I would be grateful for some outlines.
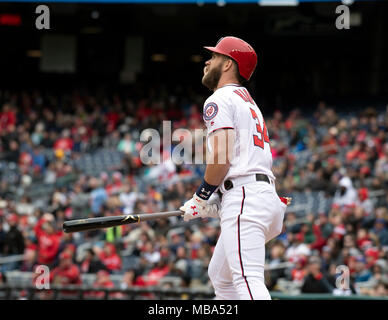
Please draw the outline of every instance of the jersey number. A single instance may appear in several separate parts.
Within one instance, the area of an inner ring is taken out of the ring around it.
[[[263,131],[260,125],[258,117],[255,111],[251,107],[250,109],[251,113],[254,120],[257,120],[256,125],[256,129],[258,133],[259,133],[261,138],[260,139],[258,135],[253,135],[254,143],[254,145],[264,149],[264,142],[266,142],[270,144],[270,141],[268,135],[268,131],[265,123],[263,119]],[[238,89],[240,90],[236,90],[233,92],[237,94],[246,102],[248,102],[255,106],[255,103],[249,93],[246,89]]]
[[[268,135],[268,131],[264,119],[263,122],[263,129],[261,128],[258,117],[255,111],[251,108],[250,107],[251,114],[254,120],[257,120],[256,127],[257,132],[259,133],[261,138],[258,137],[260,136],[254,135],[253,134],[254,145],[264,149],[264,142],[270,143],[270,141]]]

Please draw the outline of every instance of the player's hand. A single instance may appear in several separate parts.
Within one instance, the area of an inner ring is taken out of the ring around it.
[[[195,194],[194,194],[192,199],[189,200],[185,202],[183,206],[180,207],[180,210],[184,212],[184,221],[188,221],[199,217],[203,217],[206,212],[207,200],[204,200],[199,197]]]
[[[207,205],[205,209],[205,214],[204,216],[208,217],[217,218],[219,217],[219,213],[221,206],[221,200],[218,194],[217,193],[213,193],[209,199],[207,203]]]

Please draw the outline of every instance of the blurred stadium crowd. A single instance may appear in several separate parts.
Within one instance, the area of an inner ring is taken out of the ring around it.
[[[39,264],[49,265],[51,283],[68,284],[84,284],[87,274],[97,274],[90,285],[111,288],[145,287],[152,286],[197,288],[210,286],[206,270],[220,230],[217,219],[199,219],[186,223],[176,216],[169,219],[82,233],[66,234],[62,232],[62,223],[67,220],[90,217],[175,210],[194,193],[203,173],[204,165],[176,164],[167,160],[160,164],[144,165],[140,159],[140,133],[151,127],[162,132],[162,120],[172,121],[173,128],[203,129],[201,108],[204,98],[191,92],[168,94],[162,90],[162,95],[151,91],[136,99],[120,94],[103,95],[92,92],[74,92],[67,94],[4,91],[0,96],[0,264],[0,283],[12,282],[12,272],[19,271],[32,274]],[[284,232],[268,244],[266,281],[270,291],[313,293],[362,294],[373,296],[388,296],[388,108],[382,110],[369,107],[344,114],[322,101],[309,113],[294,109],[286,114],[279,110],[265,116],[271,141],[278,192],[283,196],[293,195],[294,202],[286,214]],[[335,287],[339,265],[348,265],[350,273],[350,289],[342,291]],[[3,260],[13,256],[22,258]]]

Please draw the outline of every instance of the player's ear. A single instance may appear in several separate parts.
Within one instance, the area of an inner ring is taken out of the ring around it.
[[[233,60],[229,58],[225,59],[223,69],[225,70],[223,71],[227,71],[232,68],[233,68]]]

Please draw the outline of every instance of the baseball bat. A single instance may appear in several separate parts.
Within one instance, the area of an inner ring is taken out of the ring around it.
[[[139,223],[143,221],[147,221],[157,219],[183,215],[183,212],[179,210],[176,211],[162,212],[146,214],[135,214],[115,216],[91,218],[67,221],[63,223],[63,232],[68,233],[77,232],[91,230],[100,229],[123,225],[134,223]]]

